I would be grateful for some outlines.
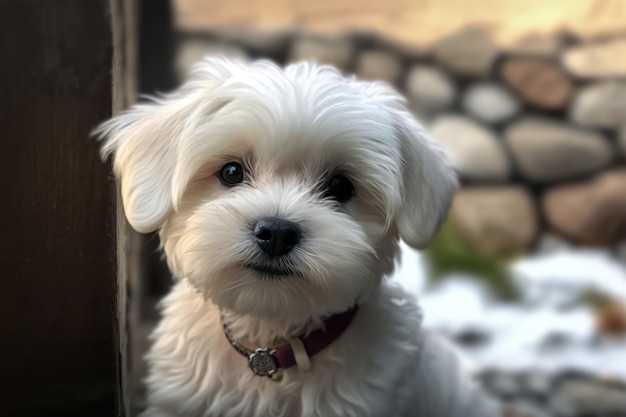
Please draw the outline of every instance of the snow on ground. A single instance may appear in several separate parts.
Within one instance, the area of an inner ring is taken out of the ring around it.
[[[619,340],[602,340],[594,332],[594,311],[578,301],[582,293],[590,290],[626,303],[626,267],[604,251],[572,249],[527,258],[511,264],[511,272],[522,296],[517,303],[503,303],[493,298],[489,290],[478,281],[467,275],[457,274],[450,276],[435,288],[427,287],[426,264],[423,256],[403,244],[402,264],[394,278],[418,298],[424,312],[424,326],[454,337],[469,331],[482,336],[483,341],[461,350],[478,369],[494,369],[516,371],[533,369],[556,373],[563,370],[578,370],[600,376],[614,377],[626,381],[626,338]]]

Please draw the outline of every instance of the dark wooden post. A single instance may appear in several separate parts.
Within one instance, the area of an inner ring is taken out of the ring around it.
[[[97,145],[89,136],[90,129],[132,100],[132,45],[133,27],[131,3],[121,0],[1,0],[0,6],[0,252],[0,416],[123,416],[125,412],[123,371],[125,360],[125,260],[117,256],[118,240],[123,241],[125,223],[117,221],[115,184],[108,167],[99,158]]]

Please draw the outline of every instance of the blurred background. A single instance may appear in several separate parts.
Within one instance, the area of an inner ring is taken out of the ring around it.
[[[190,66],[205,55],[224,55],[240,60],[270,59],[282,65],[305,58],[331,64],[347,74],[391,83],[405,95],[410,109],[446,148],[458,166],[462,183],[446,223],[428,251],[405,257],[400,281],[417,294],[424,309],[425,325],[451,337],[488,390],[512,406],[509,416],[626,416],[626,82],[626,2],[622,0],[553,1],[525,0],[498,0],[475,2],[456,0],[316,0],[152,0],[140,8],[139,91],[144,94],[170,90],[184,81]],[[146,337],[159,317],[154,305],[173,283],[158,250],[158,235],[135,238],[142,261],[140,273],[131,278],[129,311],[134,409],[142,408],[141,379],[145,370],[140,358],[147,346]]]

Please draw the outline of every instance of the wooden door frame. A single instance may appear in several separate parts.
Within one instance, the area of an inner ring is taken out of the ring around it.
[[[1,0],[0,5],[0,134],[0,189],[4,194],[0,215],[3,225],[0,229],[0,370],[2,382],[0,389],[0,416],[128,416],[126,373],[127,366],[126,297],[127,277],[134,265],[127,255],[134,237],[120,213],[116,185],[109,166],[100,160],[97,144],[88,134],[98,124],[134,101],[136,64],[137,2],[133,0]]]

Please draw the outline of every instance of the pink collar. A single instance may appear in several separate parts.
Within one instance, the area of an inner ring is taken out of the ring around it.
[[[265,348],[258,348],[253,351],[246,348],[238,343],[233,339],[227,326],[222,317],[223,328],[228,341],[236,351],[244,356],[248,358],[248,365],[255,375],[271,377],[276,373],[279,368],[286,369],[296,365],[296,358],[291,344],[286,344],[275,349]],[[353,319],[359,307],[355,306],[344,312],[333,315],[325,320],[325,330],[318,329],[310,333],[308,336],[299,338],[303,345],[309,358],[320,352],[336,340],[347,328]]]

